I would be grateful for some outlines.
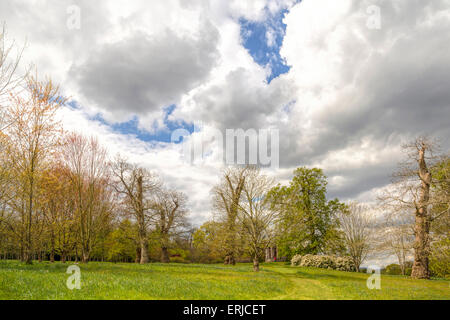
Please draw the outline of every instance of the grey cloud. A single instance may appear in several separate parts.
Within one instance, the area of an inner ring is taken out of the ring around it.
[[[205,22],[198,38],[178,35],[169,30],[157,36],[150,36],[143,33],[136,33],[131,37],[117,43],[105,45],[92,53],[86,62],[72,67],[71,74],[77,83],[83,95],[103,108],[109,111],[126,111],[143,116],[148,112],[154,111],[177,102],[181,94],[190,90],[207,78],[217,59],[217,45],[219,34],[213,25]]]
[[[332,170],[325,170],[326,175],[331,178],[336,175],[347,177],[348,179],[344,185],[340,186],[334,186],[331,184],[328,189],[328,195],[330,198],[349,199],[354,199],[359,194],[366,191],[382,187],[389,183],[392,178],[391,174],[396,168],[396,162],[394,161],[391,163],[383,163],[376,165],[368,165],[362,168],[353,169],[347,168],[338,171]],[[376,198],[376,193],[372,196]]]

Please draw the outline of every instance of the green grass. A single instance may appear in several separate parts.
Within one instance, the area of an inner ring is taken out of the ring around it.
[[[369,275],[309,268],[292,267],[281,264],[264,264],[260,273],[253,273],[251,265],[243,264],[233,267],[218,265],[149,264],[144,266],[131,264],[91,263],[84,265],[79,265],[82,273],[81,290],[67,290],[66,283],[69,276],[66,272],[68,265],[44,263],[39,263],[29,266],[13,261],[1,261],[0,266],[0,299],[135,299],[189,300],[208,299],[212,300],[221,299],[227,300],[302,299],[441,299],[450,300],[450,282],[442,280],[412,280],[406,277],[382,275],[381,290],[370,290],[365,286]]]

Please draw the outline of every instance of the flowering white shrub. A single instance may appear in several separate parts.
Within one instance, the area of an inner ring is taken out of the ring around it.
[[[341,257],[331,256],[321,255],[323,256],[315,255],[311,255],[309,254],[304,256],[298,255],[294,256],[291,261],[291,266],[311,267],[344,271],[355,271],[356,269],[352,260],[350,257]]]
[[[301,262],[302,258],[302,256],[300,255],[295,255],[291,260],[291,265],[294,266],[299,266]]]
[[[354,263],[351,257],[336,257],[335,260],[336,267],[335,270],[344,271],[356,271],[356,268]]]

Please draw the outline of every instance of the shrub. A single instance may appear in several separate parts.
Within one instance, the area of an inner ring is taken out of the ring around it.
[[[330,269],[342,271],[355,271],[356,269],[352,260],[350,257],[341,257],[331,256],[321,255],[323,256],[315,255],[308,255],[303,256],[297,255],[292,258],[291,263],[292,266],[313,267],[317,268]]]
[[[292,258],[291,263],[291,265],[294,266],[299,266],[301,262],[302,258],[302,256],[300,255],[296,255]]]
[[[385,269],[385,273],[389,275],[401,275],[401,269],[400,265],[396,264],[389,264]]]
[[[336,268],[334,263],[333,258],[332,258],[328,256],[321,256],[307,255],[303,257],[303,258],[300,265],[304,267],[312,267],[328,269],[332,269]]]
[[[384,273],[390,275],[402,275],[401,268],[402,267],[398,264],[390,264],[385,268]],[[412,271],[412,263],[410,262],[406,262],[405,265],[405,275],[410,276]]]
[[[334,270],[353,272],[351,271],[356,271],[356,267],[351,257],[336,257],[335,259],[336,269]]]

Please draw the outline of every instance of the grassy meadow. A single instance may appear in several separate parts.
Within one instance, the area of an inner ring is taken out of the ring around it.
[[[382,275],[381,290],[369,290],[366,286],[368,275],[320,269],[293,267],[280,263],[264,264],[260,273],[253,273],[251,265],[243,264],[234,267],[219,265],[150,264],[146,265],[102,263],[91,263],[81,266],[81,289],[72,291],[66,288],[66,281],[70,275],[66,273],[68,265],[57,263],[51,264],[47,262],[39,263],[29,266],[13,261],[1,261],[0,266],[0,300],[15,299],[39,300],[54,299],[58,300],[71,299],[81,300],[88,299],[119,299],[198,300],[202,299],[211,300],[263,300],[334,299],[441,299],[450,300],[450,282],[442,280],[412,280],[406,277]]]

